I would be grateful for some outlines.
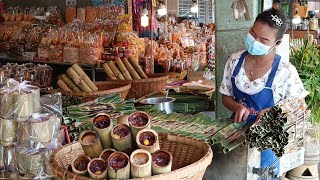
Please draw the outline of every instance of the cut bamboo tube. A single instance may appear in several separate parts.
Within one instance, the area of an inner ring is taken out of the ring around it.
[[[123,116],[119,116],[117,119],[117,124],[127,124],[125,125],[129,126],[128,117],[130,116],[126,115],[121,115]]]
[[[67,71],[68,76],[72,79],[75,84],[78,85],[80,84],[81,78],[76,72],[73,68],[68,68]]]
[[[130,63],[142,79],[148,79],[148,78],[141,67],[140,66],[137,60],[136,61],[133,57],[129,57],[129,59],[128,59]]]
[[[86,84],[84,80],[80,80],[80,84],[79,85],[80,89],[84,92],[92,92],[92,91],[88,85]]]
[[[75,92],[82,92],[79,88],[67,75],[68,74],[64,74],[59,77],[66,83],[64,84],[68,84],[66,85]]]
[[[113,127],[111,118],[106,114],[104,113],[102,113],[95,116],[92,121],[94,128],[97,132],[99,136],[102,146],[104,149],[113,147],[112,146],[112,142],[111,133],[112,127]]]
[[[137,149],[132,153],[130,157],[131,171],[131,177],[134,178],[139,178],[148,177],[152,175],[151,166],[151,162],[152,160],[151,155],[148,151],[141,149]]]
[[[28,176],[34,178],[40,175],[44,170],[44,157],[43,153],[39,152],[40,151],[37,151],[29,153],[26,156],[26,169]]]
[[[17,138],[17,129],[18,123],[16,122],[12,119],[8,119],[0,118],[1,122],[1,131],[2,139],[1,144],[4,146],[10,146],[14,144],[16,142]]]
[[[3,92],[0,92],[0,97],[1,105],[0,112],[0,116],[6,118],[12,118],[14,114],[14,95],[15,94],[4,91],[1,91]]]
[[[65,82],[61,79],[60,78],[57,82],[58,87],[64,91],[68,92],[72,92],[72,91]]]
[[[152,154],[152,174],[155,175],[166,173],[170,172],[172,169],[172,158],[173,160],[172,154],[168,151],[164,150],[160,150],[155,152]]]
[[[5,168],[4,159],[4,145],[3,147],[0,143],[0,170],[3,170]]]
[[[128,80],[132,80],[132,78],[130,74],[121,60],[120,57],[116,57],[116,60],[115,61],[119,69],[127,81]]]
[[[43,145],[47,145],[50,144],[53,138],[54,133],[56,126],[55,128],[55,123],[53,119],[49,119],[52,117],[50,116],[38,114],[34,114],[30,121],[31,125],[31,130],[32,136],[35,139],[36,143],[39,143]],[[44,130],[45,128],[45,132]]]
[[[136,140],[137,133],[141,130],[146,128],[150,128],[150,118],[148,114],[142,111],[138,111],[129,115],[128,120],[130,127],[133,139]]]
[[[32,134],[31,129],[31,123],[27,122],[20,122],[19,124],[18,122],[17,135],[17,141],[16,145],[19,147],[21,147],[28,148],[30,145],[30,138]]]
[[[130,168],[129,159],[128,155],[122,152],[116,152],[111,154],[108,160],[108,173],[109,179],[129,179],[130,177]]]
[[[99,158],[103,159],[105,162],[108,162],[108,159],[112,153],[116,152],[116,150],[114,149],[108,148],[104,150],[103,150],[100,155]]]
[[[102,147],[99,137],[95,131],[90,130],[86,130],[82,132],[81,133],[79,139],[83,149],[86,155],[87,155],[92,158],[97,158],[103,150]]]
[[[16,169],[17,164],[17,160],[15,150],[14,145],[10,146],[5,146],[4,149],[4,159],[5,169],[10,172],[14,172]]]
[[[107,162],[100,158],[95,158],[91,160],[88,165],[88,172],[90,177],[94,179],[106,179],[108,175],[107,172]]]
[[[97,86],[95,85],[83,70],[81,67],[76,64],[73,64],[71,68],[73,68],[75,72],[79,75],[81,79],[85,81],[85,82],[93,92],[97,92],[98,90]]]
[[[34,112],[39,112],[40,108],[41,108],[40,99],[40,88],[33,86],[31,87],[27,87],[30,88],[32,93],[33,93],[33,112],[36,113]]]
[[[19,94],[18,92],[14,93],[14,117],[15,121],[19,121],[19,122],[23,121],[27,121],[32,115],[34,112],[33,106],[34,108],[33,101],[33,94],[30,90],[30,92],[24,92],[26,93],[21,92]]]
[[[139,75],[130,63],[128,59],[127,58],[123,58],[123,59],[122,61],[126,68],[129,72],[133,79],[138,80],[142,78],[139,76]]]
[[[123,76],[119,70],[115,65],[113,61],[107,61],[107,63],[110,68],[118,80],[125,80],[124,76]]]
[[[89,163],[91,160],[92,159],[88,156],[84,155],[80,155],[76,157],[72,160],[71,165],[73,173],[86,176],[87,174],[88,176],[88,168],[87,168]]]
[[[110,68],[107,63],[104,63],[102,66],[104,70],[104,71],[107,75],[110,80],[117,80],[116,76],[114,74]]]
[[[139,148],[147,151],[151,153],[151,154],[160,149],[159,141],[157,132],[151,129],[141,129],[137,134],[136,138],[136,142]]]
[[[115,126],[114,126],[112,130],[111,131],[112,140],[114,148],[119,151],[122,151],[126,149],[131,149],[132,147],[132,138],[131,134],[130,129],[127,125],[123,124],[119,124]]]

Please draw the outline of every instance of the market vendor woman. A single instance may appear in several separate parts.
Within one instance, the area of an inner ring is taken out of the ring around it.
[[[281,100],[291,96],[299,98],[304,98],[308,93],[304,88],[297,71],[295,67],[290,63],[288,59],[282,59],[275,51],[276,47],[281,43],[284,34],[287,28],[287,21],[286,16],[282,10],[270,9],[258,15],[253,25],[247,34],[245,40],[246,50],[232,54],[227,61],[224,72],[224,76],[219,90],[222,95],[222,103],[233,113],[232,117],[235,122],[241,122],[245,121],[247,125],[253,124],[256,120],[258,115]],[[266,167],[272,164],[277,159],[271,149],[261,152],[261,167]],[[275,166],[279,168],[279,163]]]

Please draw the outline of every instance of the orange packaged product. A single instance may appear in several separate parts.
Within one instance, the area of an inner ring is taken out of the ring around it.
[[[85,22],[87,23],[91,23],[95,21],[97,17],[97,10],[96,8],[91,6],[87,6],[86,9],[86,13]]]
[[[75,20],[77,13],[76,7],[69,6],[71,7],[67,7],[66,10],[66,22],[69,23],[73,21],[74,18]]]
[[[84,8],[78,8],[77,11],[77,19],[78,19],[83,22],[85,22],[86,18],[86,9]]]

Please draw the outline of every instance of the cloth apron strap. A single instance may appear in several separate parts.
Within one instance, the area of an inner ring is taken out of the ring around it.
[[[233,72],[232,77],[236,77],[238,74],[240,70],[244,60],[248,53],[248,51],[244,51],[241,55],[237,64]]]
[[[275,77],[276,72],[277,72],[281,57],[280,55],[276,54],[275,55],[274,60],[270,74],[269,74],[267,82],[265,87],[270,88],[271,88]]]

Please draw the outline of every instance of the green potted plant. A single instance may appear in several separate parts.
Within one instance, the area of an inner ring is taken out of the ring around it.
[[[303,83],[306,90],[310,93],[305,99],[309,109],[311,110],[311,114],[310,121],[312,126],[308,128],[305,134],[305,149],[306,147],[305,156],[305,164],[311,165],[316,164],[320,161],[320,152],[318,148],[320,144],[319,139],[320,115],[320,55],[318,47],[313,43],[309,43],[307,40],[303,45],[296,47],[291,48],[290,60],[293,65],[297,68],[299,75]]]

